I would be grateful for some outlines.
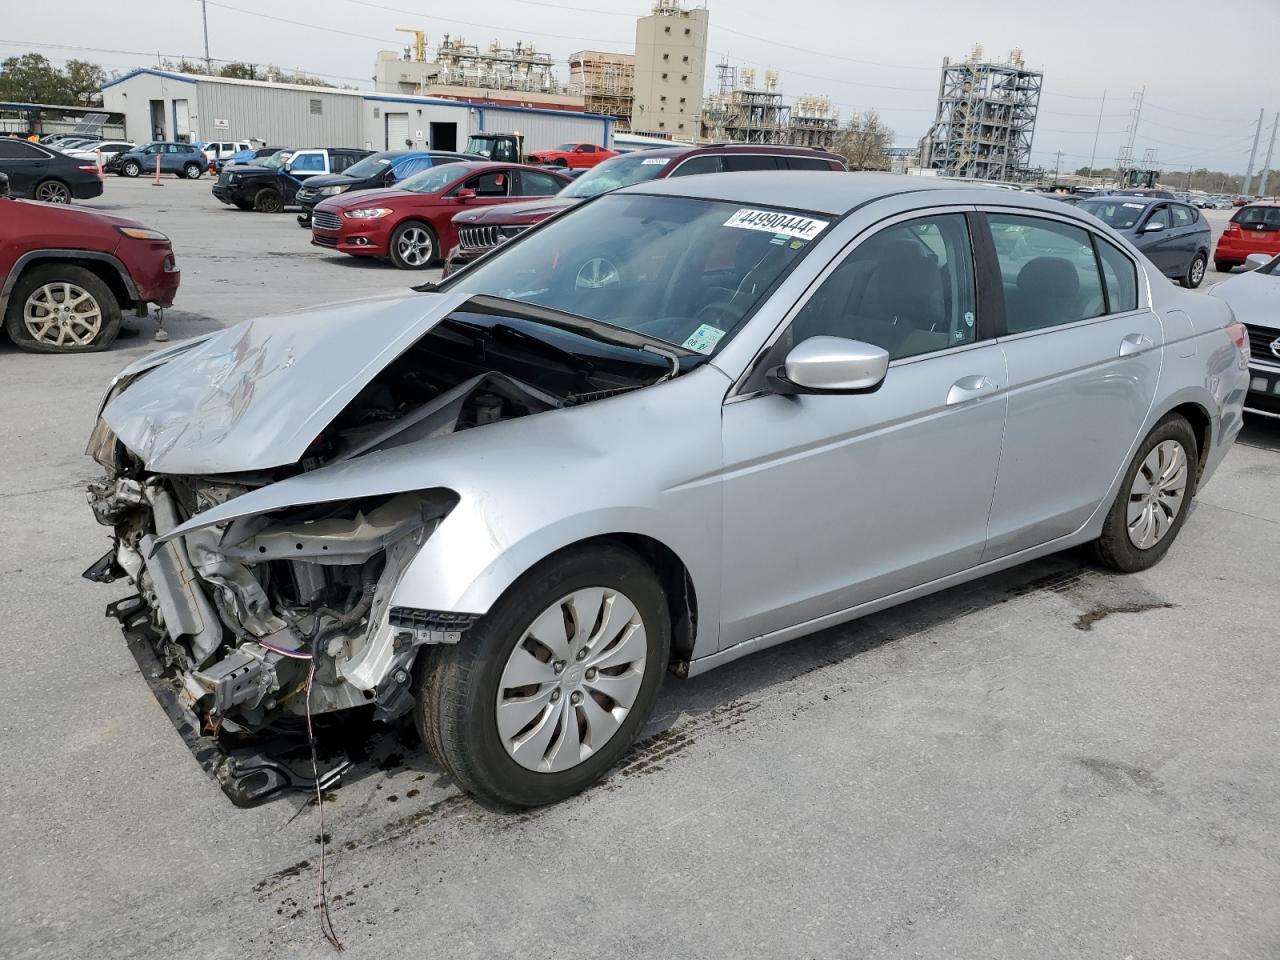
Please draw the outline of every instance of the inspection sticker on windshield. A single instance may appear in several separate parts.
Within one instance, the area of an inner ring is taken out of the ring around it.
[[[669,162],[669,158],[645,158],[641,160],[641,165],[665,165]]]
[[[743,208],[738,210],[723,224],[728,227],[757,230],[799,239],[805,241],[812,240],[828,225],[828,221],[818,220],[803,216],[770,211]]]
[[[710,353],[718,342],[724,335],[725,331],[708,324],[702,324],[683,342],[682,346],[704,354]]]

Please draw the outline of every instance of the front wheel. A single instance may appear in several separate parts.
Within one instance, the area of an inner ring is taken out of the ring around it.
[[[670,653],[670,627],[665,596],[653,570],[635,553],[617,544],[564,550],[522,577],[456,645],[434,647],[420,665],[414,714],[419,732],[433,755],[464,789],[484,802],[497,806],[527,807],[556,802],[587,788],[622,757],[653,708]]]
[[[266,213],[279,213],[283,208],[283,198],[277,190],[269,187],[265,187],[257,191],[254,197],[253,207],[256,211]]]
[[[134,160],[129,160],[122,164],[120,171],[123,176],[130,178],[135,178],[139,176],[141,171],[140,164]]]
[[[423,269],[429,267],[436,258],[437,243],[434,231],[426,224],[419,221],[410,221],[400,225],[393,233],[389,246],[390,259],[395,266],[402,269]]]
[[[25,351],[41,353],[93,352],[107,348],[118,335],[121,322],[120,306],[109,286],[97,275],[85,268],[74,264],[54,262],[28,269],[19,278],[12,291],[5,314],[4,325],[14,343]]]
[[[1195,492],[1198,468],[1198,444],[1195,434],[1187,420],[1178,414],[1169,414],[1158,423],[1139,447],[1123,479],[1120,490],[1105,520],[1101,537],[1092,544],[1094,556],[1101,563],[1121,572],[1136,572],[1153,566],[1168,550],[1184,523],[1189,503]]]

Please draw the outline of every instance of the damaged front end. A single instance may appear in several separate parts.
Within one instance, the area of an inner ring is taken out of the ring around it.
[[[402,494],[371,503],[340,503],[247,518],[156,543],[201,505],[216,503],[252,489],[249,485],[201,478],[117,476],[91,483],[89,497],[97,519],[115,530],[115,546],[84,574],[99,583],[127,577],[139,593],[109,606],[107,613],[120,621],[130,647],[153,691],[201,764],[237,805],[251,805],[285,789],[312,789],[316,785],[308,754],[297,739],[310,715],[370,705],[375,719],[392,720],[412,704],[408,681],[417,642],[391,641],[392,657],[378,685],[362,689],[345,672],[370,652],[380,630],[388,630],[390,594],[401,572],[456,499],[445,490]],[[342,757],[329,759],[318,772],[322,788],[335,782],[347,765]]]
[[[382,721],[409,711],[414,658],[423,644],[458,642],[475,617],[465,612],[391,608],[392,596],[402,574],[460,498],[453,490],[428,485],[426,469],[435,442],[456,433],[589,402],[652,384],[670,375],[669,359],[636,350],[565,348],[542,338],[542,329],[465,298],[428,295],[253,321],[145,358],[114,381],[86,451],[107,471],[87,489],[97,521],[112,529],[112,547],[84,576],[101,583],[127,578],[137,593],[109,606],[158,699],[201,764],[237,805],[254,804],[286,788],[314,789],[310,752],[296,749],[311,716],[362,707]],[[240,512],[221,523],[199,519],[240,498],[250,501],[275,484],[303,481],[320,468],[375,477],[383,458],[413,445],[423,449],[423,489],[398,488],[375,496],[333,500],[319,482],[312,500]],[[322,787],[339,777],[347,761],[339,756],[317,771]]]

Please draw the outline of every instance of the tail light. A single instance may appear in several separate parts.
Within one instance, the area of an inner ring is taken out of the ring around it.
[[[1236,235],[1240,235],[1242,231],[1237,223],[1231,221],[1227,226],[1224,231],[1225,234]]]
[[[1237,321],[1230,324],[1226,328],[1229,335],[1237,347],[1244,354],[1246,361],[1250,356],[1250,348],[1247,327],[1242,323]]]
[[[94,164],[88,164],[86,165],[78,165],[78,171],[99,174],[98,167]]]

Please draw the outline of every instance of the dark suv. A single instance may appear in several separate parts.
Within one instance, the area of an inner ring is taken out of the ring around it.
[[[340,194],[370,189],[391,187],[410,176],[427,169],[445,163],[474,160],[471,156],[455,152],[414,150],[397,150],[373,153],[339,173],[312,176],[297,190],[296,201],[303,211],[296,217],[300,226],[310,229],[313,208],[321,201]]]
[[[543,199],[465,211],[454,217],[453,222],[458,231],[459,243],[447,254],[444,275],[473,261],[507,240],[551,216],[601,194],[629,185],[654,179],[705,173],[771,170],[802,170],[847,171],[847,163],[838,155],[803,147],[734,145],[710,145],[698,147],[666,147],[636,151],[609,159],[592,168],[554,196]]]
[[[103,184],[93,163],[68,157],[56,149],[11,137],[0,137],[0,173],[6,174],[13,195],[54,203],[68,203],[73,199],[89,199],[102,195]]]
[[[213,196],[222,202],[246,210],[271,213],[280,212],[284,207],[296,204],[298,190],[308,178],[342,172],[370,155],[372,151],[349,148],[309,148],[290,151],[280,151],[260,163],[224,167],[212,189]]]

